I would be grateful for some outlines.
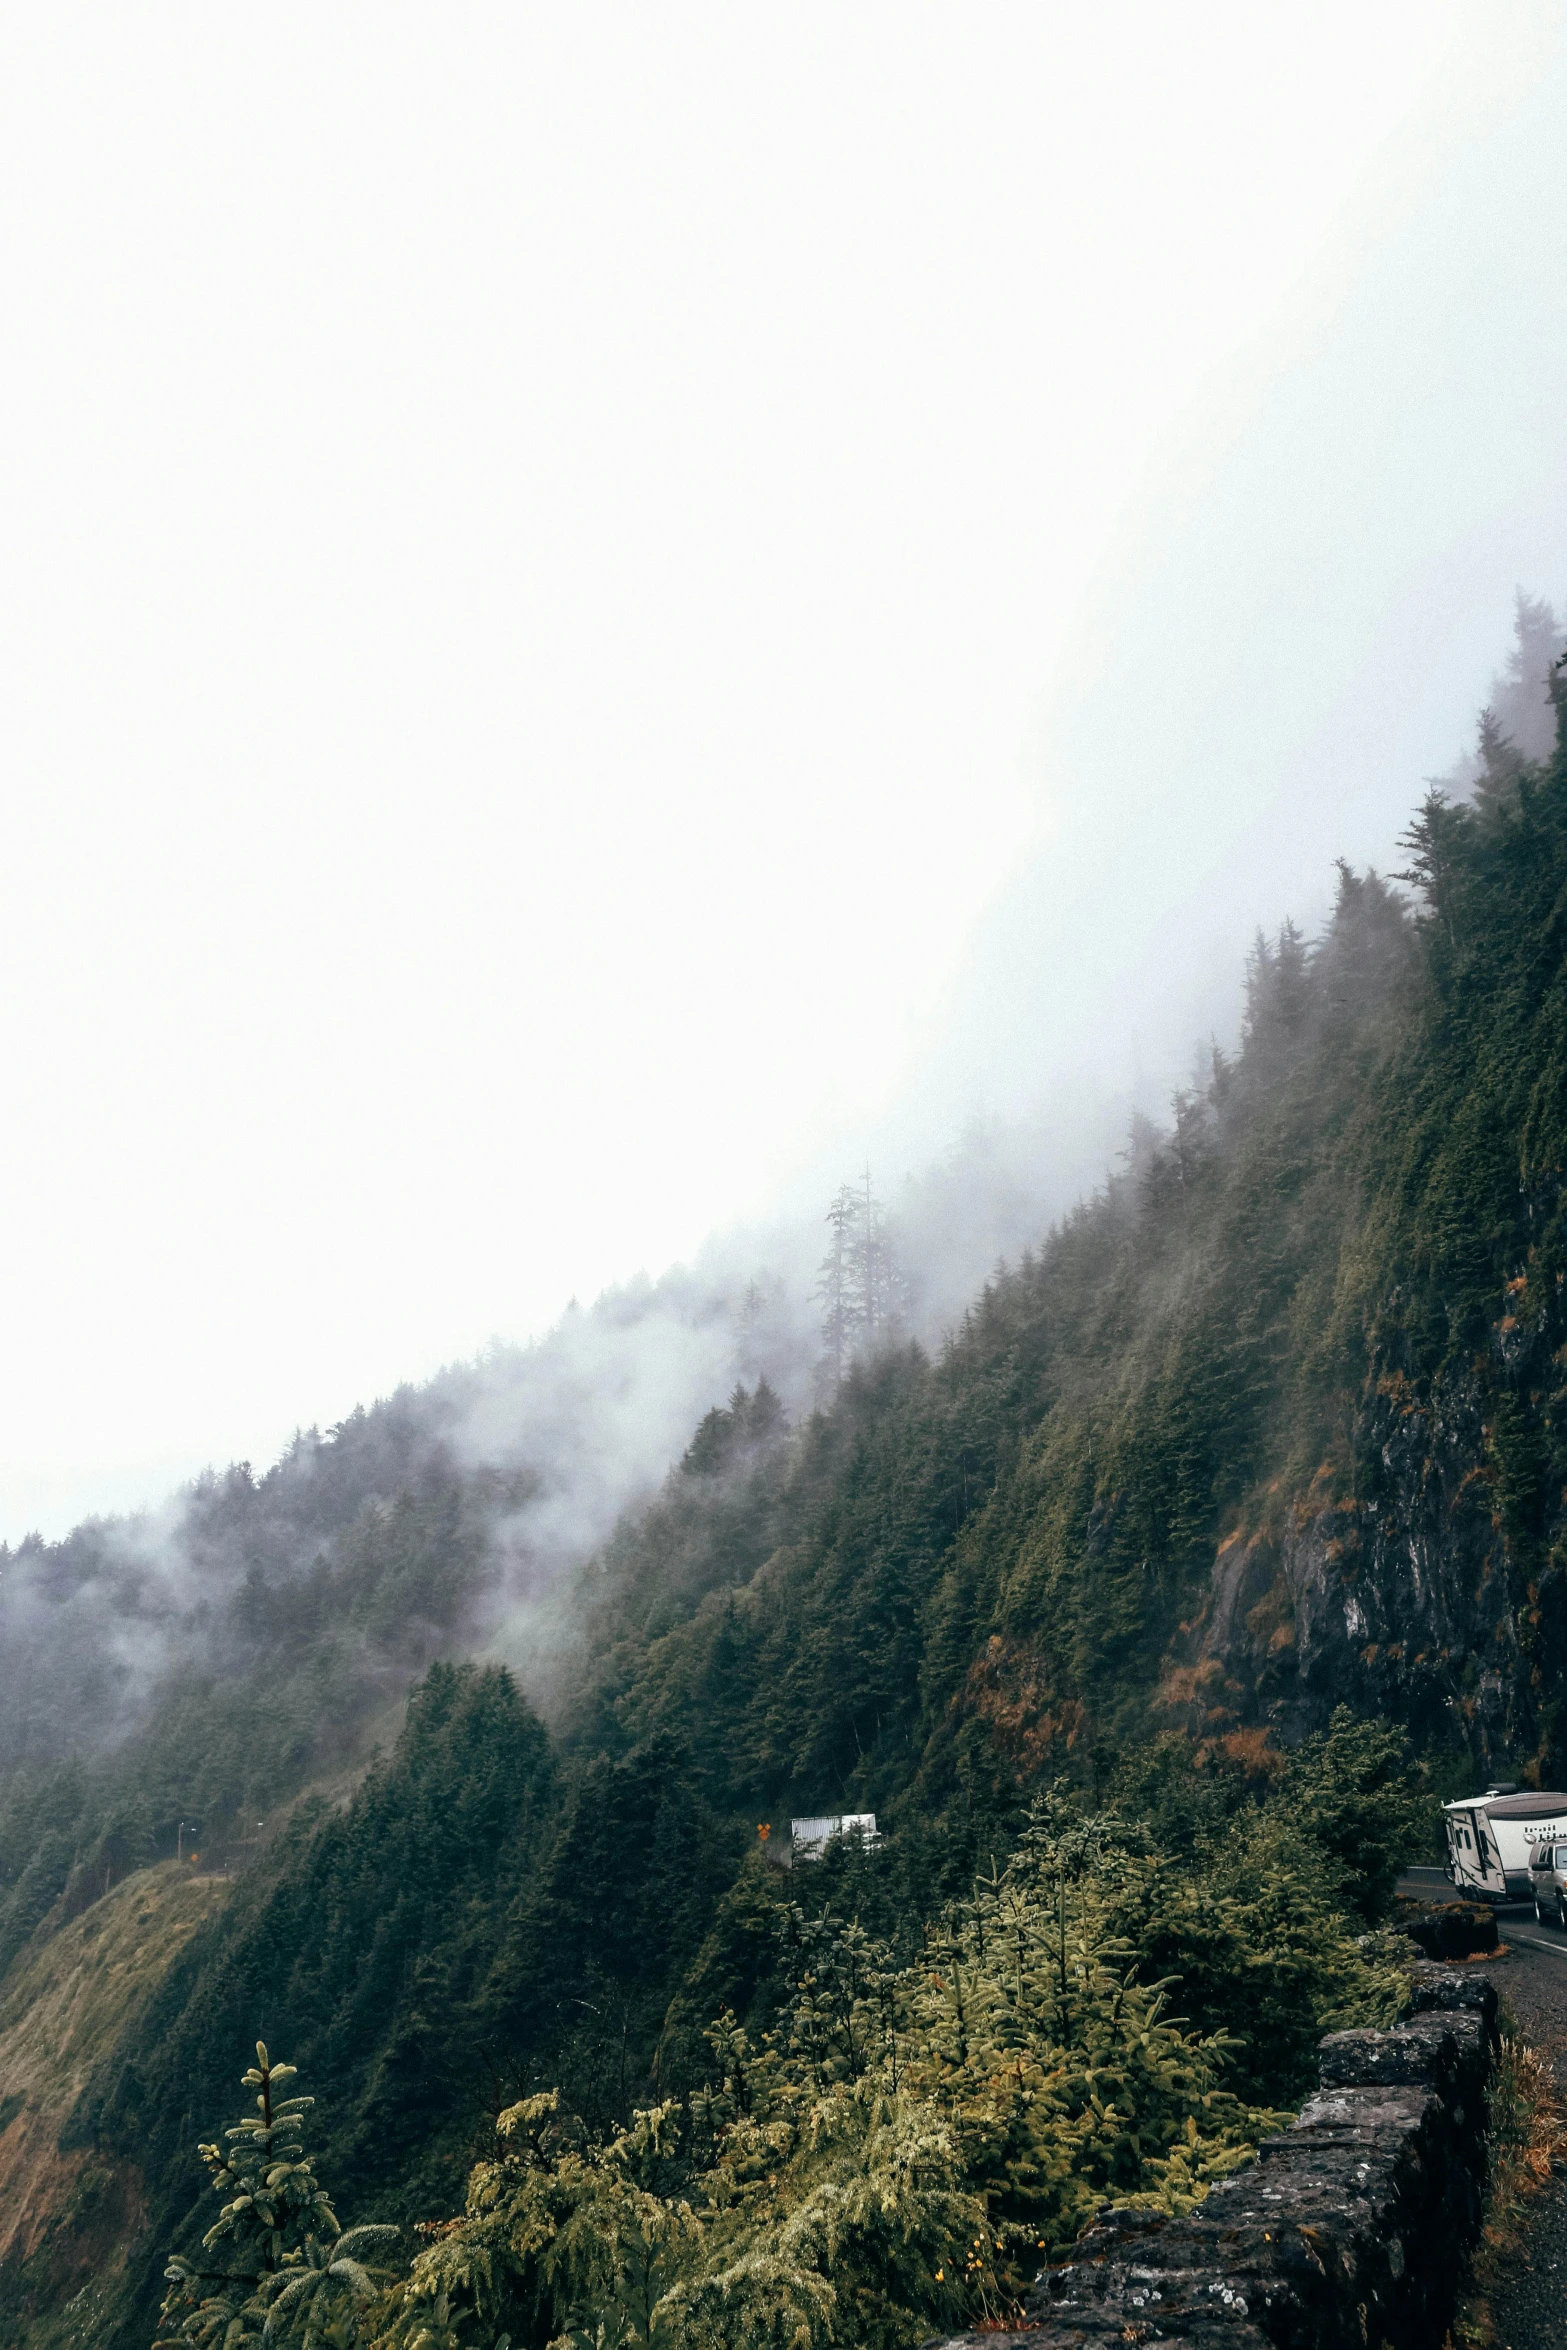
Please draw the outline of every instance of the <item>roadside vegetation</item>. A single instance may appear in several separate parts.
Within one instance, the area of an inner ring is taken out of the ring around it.
[[[395,2282],[380,2271],[401,2231],[360,2225],[345,2235],[300,2137],[309,2100],[276,2101],[293,2068],[251,2068],[258,2109],[200,2152],[223,2207],[217,2222],[170,2261],[160,2350],[260,2340],[434,2350],[616,2345],[618,2349],[808,2350],[832,2342],[908,2350],[932,2329],[1016,2321],[1031,2281],[1109,2203],[1189,2210],[1298,2104],[1323,2030],[1396,2018],[1409,1990],[1396,1939],[1364,1931],[1424,1797],[1400,1734],[1342,1716],[1288,1765],[1283,1785],[1167,1842],[1146,1819],[1091,1809],[1062,1786],[1034,1801],[1014,1852],[933,1917],[899,1916],[882,1855],[847,1843],[829,1868],[782,1872],[755,1855],[742,1871],[696,1963],[697,1980],[735,1974],[737,1940],[762,1962],[742,2016],[726,2005],[691,2044],[673,2021],[656,2098],[596,2127],[554,2085],[512,2102],[498,2114],[457,2216],[431,2213],[407,2235]],[[1167,1754],[1150,1758],[1167,1789],[1182,1775]]]
[[[1485,2217],[1469,2288],[1455,2316],[1449,2339],[1455,2350],[1494,2350],[1499,2338],[1491,2298],[1514,2263],[1525,2255],[1535,2201],[1567,2159],[1566,2116],[1546,2056],[1522,2038],[1507,2015],[1504,2001],[1502,2039],[1489,2094],[1488,2135],[1490,2170]]]

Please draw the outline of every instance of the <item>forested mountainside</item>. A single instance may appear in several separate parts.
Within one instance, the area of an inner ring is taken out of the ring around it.
[[[1324,936],[1258,938],[1236,1053],[1213,1052],[1162,1130],[1140,1125],[1106,1186],[990,1283],[938,1353],[895,1344],[854,1363],[824,1408],[788,1419],[765,1379],[742,1382],[694,1428],[682,1462],[554,1601],[554,1671],[536,1711],[493,1644],[528,1637],[477,1609],[508,1497],[425,1433],[389,1464],[390,1420],[372,1414],[314,1459],[212,1492],[213,1507],[254,1513],[256,1552],[199,1660],[170,1676],[113,1751],[62,1753],[51,1736],[13,1731],[0,1802],[0,1954],[18,1977],[123,1874],[215,1835],[243,1865],[212,1917],[169,1938],[118,2035],[102,2034],[57,2141],[65,2182],[0,2261],[0,2307],[16,2340],[74,2339],[62,2310],[86,2287],[101,2341],[145,2342],[165,2251],[205,2225],[190,2145],[229,2113],[235,2071],[258,2034],[301,2066],[319,2099],[322,2172],[354,2185],[355,2218],[440,2219],[502,2108],[554,2089],[589,2134],[708,2078],[707,2023],[726,2009],[756,2031],[786,2006],[788,1885],[759,1855],[795,1811],[876,1810],[886,1847],[825,1862],[809,1881],[897,1952],[1024,1834],[1031,1798],[1053,1783],[1154,1826],[1159,1849],[1196,1856],[1205,1919],[1253,1898],[1231,1842],[1266,1789],[1312,1786],[1325,1837],[1311,1900],[1373,1917],[1389,1871],[1352,1869],[1326,1753],[1349,1753],[1335,1705],[1403,1727],[1433,1789],[1497,1769],[1558,1784],[1567,1766],[1567,1480],[1562,1289],[1567,1277],[1567,753],[1534,766],[1490,728],[1472,802],[1431,794],[1411,824],[1403,886],[1345,869]],[[1173,1951],[1143,1919],[1137,1950],[1184,1977],[1184,2012],[1235,2037],[1233,2084],[1257,2106],[1287,2100],[1322,2007],[1314,1991],[1264,2018],[1194,1929]],[[330,1778],[417,1673],[405,1720],[362,1777]],[[1332,1769],[1390,1785],[1396,1739]],[[314,1543],[267,1542],[288,1511],[317,1511]],[[134,2215],[106,2260],[88,2205]]]

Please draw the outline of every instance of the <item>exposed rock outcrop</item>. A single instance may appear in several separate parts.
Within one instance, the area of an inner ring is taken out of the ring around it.
[[[1466,1743],[1478,1774],[1528,1761],[1544,1731],[1533,1653],[1540,1600],[1540,1563],[1507,1517],[1508,1472],[1496,1449],[1497,1401],[1476,1373],[1454,1375],[1431,1395],[1395,1372],[1380,1377],[1362,1405],[1355,1446],[1363,1467],[1353,1499],[1339,1492],[1326,1469],[1306,1492],[1221,1546],[1194,1639],[1193,1663],[1175,1677],[1172,1694],[1191,1703],[1190,1727],[1209,1736],[1241,1724],[1264,1724],[1283,1746],[1320,1727],[1336,1703],[1405,1721],[1423,1743]]]

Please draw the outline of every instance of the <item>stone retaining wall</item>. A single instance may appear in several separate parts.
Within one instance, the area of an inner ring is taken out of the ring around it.
[[[1182,2220],[1143,2212],[1108,2213],[1081,2239],[1070,2262],[1045,2272],[1036,2286],[1028,2330],[952,2337],[943,2350],[1107,2350],[1111,2344],[1184,2344],[1200,2350],[1428,2350],[1442,2340],[1480,2223],[1485,2181],[1485,2091],[1495,2048],[1497,1991],[1482,1974],[1419,1967],[1413,2015],[1397,2028],[1331,2034],[1320,2046],[1320,2087],[1291,2128],[1261,2145],[1258,2162],[1214,2187],[1204,2202]]]

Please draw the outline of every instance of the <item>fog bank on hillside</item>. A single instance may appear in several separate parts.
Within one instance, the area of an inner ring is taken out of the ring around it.
[[[1391,870],[1411,804],[1469,748],[1516,589],[1561,601],[1567,581],[1567,312],[1553,294],[1567,270],[1567,17],[1527,6],[1474,13],[1446,71],[1393,138],[1310,270],[1267,327],[1223,367],[1154,454],[1036,710],[1027,759],[1038,814],[1035,844],[975,929],[908,1055],[907,1088],[887,1124],[903,1140],[925,1121],[978,1109],[1037,1115],[1061,1086],[1134,1094],[1151,1109],[1186,1077],[1193,1040],[1233,1023],[1234,972],[1254,929],[1290,917],[1315,930],[1331,905],[1335,858]]]

